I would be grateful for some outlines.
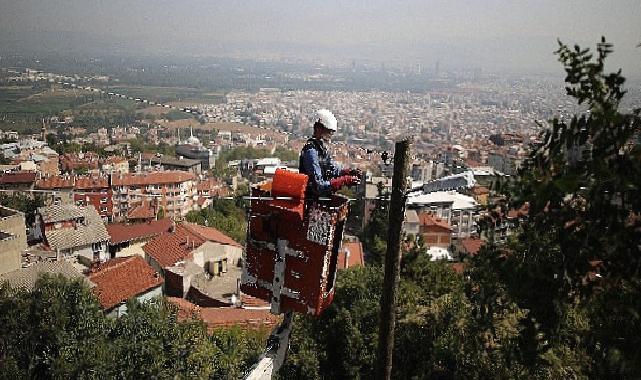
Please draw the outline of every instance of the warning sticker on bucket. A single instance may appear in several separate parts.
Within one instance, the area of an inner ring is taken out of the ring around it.
[[[309,219],[307,235],[307,240],[318,244],[325,245],[329,243],[331,228],[331,213],[318,209],[311,209],[309,215]]]

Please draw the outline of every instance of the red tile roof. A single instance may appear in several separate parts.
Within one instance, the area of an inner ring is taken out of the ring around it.
[[[246,307],[268,307],[271,305],[266,301],[258,298],[242,293],[241,294],[241,303]]]
[[[129,174],[113,175],[112,180],[112,184],[115,186],[129,186],[134,185],[138,186],[156,184],[169,184],[185,182],[191,180],[195,180],[196,176],[192,173],[180,171],[166,171],[164,172],[155,172],[143,174]]]
[[[160,235],[142,247],[143,251],[154,259],[163,268],[171,266],[189,257],[192,251],[201,246],[204,242],[209,241],[217,242],[221,244],[232,245],[236,247],[243,247],[227,235],[212,227],[206,227],[191,223],[182,222],[176,227],[176,231],[172,233],[167,233]]]
[[[228,186],[221,181],[213,178],[209,178],[198,182],[196,187],[198,192],[213,196],[226,196],[230,194]]]
[[[165,233],[158,236],[143,246],[143,251],[157,262],[163,268],[172,266],[178,262],[183,260],[188,257],[193,250],[203,244],[205,240],[187,231],[182,224],[177,226],[174,233]]]
[[[96,284],[95,290],[103,309],[108,310],[116,306],[132,297],[142,294],[163,284],[163,280],[145,261],[141,256],[132,256],[132,257],[112,259],[99,266],[96,271],[89,275],[90,281]]]
[[[418,214],[419,221],[420,225],[428,227],[433,226],[443,228],[451,231],[452,229],[448,222],[430,213],[426,212],[423,212]]]
[[[210,329],[237,326],[241,326],[247,328],[261,328],[278,324],[281,317],[271,314],[268,309],[254,309],[232,308],[201,308],[200,313],[202,319]]]
[[[454,262],[456,263],[451,263],[450,265],[452,269],[455,272],[459,274],[463,274],[465,271],[466,267],[466,263],[462,262]]]
[[[242,246],[213,227],[206,227],[190,223],[183,222],[177,226],[174,233],[166,233],[158,236],[146,244],[143,248],[144,252],[153,258],[162,268],[172,266],[176,263],[189,257],[191,252],[207,241],[212,241],[227,245],[232,245],[238,247]]]
[[[108,232],[112,243],[118,243],[135,240],[154,237],[163,233],[168,232],[171,230],[173,223],[172,219],[167,218],[147,223],[129,225],[111,224],[106,226]]]
[[[344,242],[342,246],[339,251],[338,262],[338,268],[341,269],[357,266],[364,266],[364,255],[362,246],[361,242]],[[349,257],[346,257],[346,253],[347,249],[350,252]]]
[[[199,319],[203,320],[209,329],[237,326],[248,328],[262,328],[275,325],[280,322],[281,318],[270,313],[269,309],[249,309],[230,307],[201,307],[181,298],[171,297],[167,300],[178,307],[178,317],[180,320]]]
[[[150,219],[155,218],[156,214],[156,209],[150,202],[144,201],[139,205],[135,206],[128,212],[127,217],[129,219]]]
[[[99,176],[77,176],[79,177],[51,176],[53,177],[44,178],[37,181],[35,187],[41,189],[71,189],[82,190],[105,189],[109,188],[108,178]]]
[[[191,232],[206,240],[220,243],[226,245],[230,245],[238,247],[242,247],[239,243],[234,240],[215,228],[202,226],[197,224],[184,222],[182,225]]]
[[[0,175],[0,185],[5,184],[24,184],[33,183],[36,177],[36,173],[32,172],[14,172],[10,173],[5,173]]]
[[[178,308],[178,319],[181,321],[188,320],[186,319],[200,318],[200,307],[197,305],[192,303],[187,300],[182,298],[172,297],[166,297],[167,300]]]
[[[466,253],[472,256],[477,255],[480,250],[480,249],[485,243],[484,241],[477,238],[466,238],[462,240],[461,244]]]
[[[117,164],[129,161],[127,159],[127,158],[120,156],[112,156],[105,158],[103,161],[104,164]]]

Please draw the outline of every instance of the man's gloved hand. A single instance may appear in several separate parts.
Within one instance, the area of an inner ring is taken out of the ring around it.
[[[359,185],[360,181],[359,177],[347,175],[344,175],[330,180],[330,185],[333,191],[338,191],[341,187],[346,186]]]
[[[360,169],[354,168],[355,169],[347,168],[346,168],[341,170],[340,175],[345,176],[343,175],[351,176],[362,177],[363,173]]]

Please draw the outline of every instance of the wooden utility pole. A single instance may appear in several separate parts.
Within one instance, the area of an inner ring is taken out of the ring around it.
[[[406,197],[409,154],[411,139],[405,139],[395,143],[394,166],[389,214],[387,248],[385,263],[384,285],[380,303],[381,307],[380,317],[376,375],[378,379],[391,379],[391,374],[394,343],[394,336],[396,313],[397,293],[400,276],[400,256],[401,232],[404,216]]]

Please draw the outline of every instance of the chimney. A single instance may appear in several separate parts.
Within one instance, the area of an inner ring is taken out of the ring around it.
[[[345,261],[344,266],[346,270],[349,266],[349,259],[350,253],[349,249],[345,249]]]

